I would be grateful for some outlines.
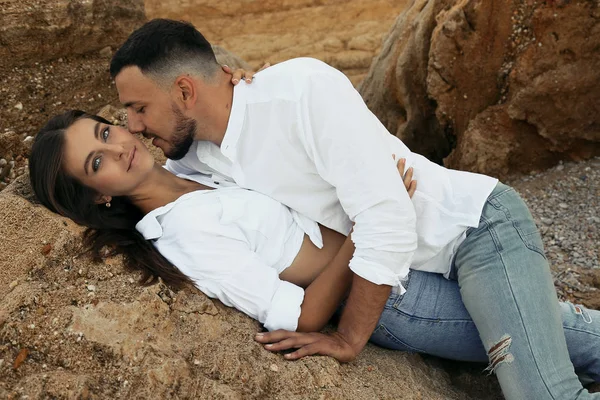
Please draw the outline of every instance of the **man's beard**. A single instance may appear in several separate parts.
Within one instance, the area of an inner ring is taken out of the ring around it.
[[[196,121],[194,119],[185,117],[174,103],[172,107],[176,121],[176,125],[172,136],[173,138],[171,142],[172,147],[168,152],[164,152],[166,157],[172,160],[179,160],[185,156],[193,143],[197,125]]]

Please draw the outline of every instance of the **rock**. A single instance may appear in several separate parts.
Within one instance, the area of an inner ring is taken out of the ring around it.
[[[106,1],[98,0],[81,0],[67,1],[51,0],[42,2],[22,1],[13,1],[3,2],[0,11],[3,23],[0,33],[0,68],[23,64],[29,60],[34,59],[38,62],[70,55],[97,51],[111,45],[122,43],[130,32],[145,21],[143,0]]]
[[[373,61],[366,77],[358,89],[369,108],[373,111],[390,132],[400,138],[414,151],[422,154],[433,160],[440,162],[450,151],[451,147],[435,115],[435,106],[431,101],[427,92],[427,78],[429,43],[436,22],[435,17],[447,6],[447,2],[439,1],[416,0],[398,17],[383,45],[380,53]]]
[[[41,252],[43,255],[47,255],[51,252],[52,248],[52,245],[50,244],[46,244],[42,247]]]
[[[566,2],[558,13],[553,2],[488,2],[445,0],[417,0],[398,17],[380,53],[359,89],[368,105],[392,133],[402,139],[413,150],[450,167],[501,176],[545,169],[563,159],[581,160],[600,154],[600,65],[600,31],[593,29],[597,21],[594,2]]]
[[[0,133],[0,151],[2,151],[2,156],[6,163],[1,163],[0,167],[5,166],[14,157],[21,154],[23,150],[23,143],[18,134],[11,131]]]
[[[23,104],[20,102],[19,102],[13,107],[20,111],[23,110]]]
[[[178,0],[145,0],[147,18],[164,17],[190,20],[211,41],[237,54],[256,70],[267,61],[273,64],[295,57],[306,56],[318,58],[343,71],[354,83],[358,83],[365,75],[373,58],[381,48],[382,40],[395,18],[411,1],[405,0],[394,1],[382,0],[327,1],[317,0],[307,0],[288,2],[269,0],[257,2],[237,1],[201,0],[191,3]]]
[[[29,349],[25,348],[24,348],[19,351],[19,352],[13,363],[13,369],[16,370],[21,366],[26,359],[29,353]]]
[[[100,56],[106,58],[111,58],[112,56],[112,50],[111,46],[105,46],[107,47],[102,48],[99,53]]]
[[[99,110],[96,114],[97,115],[107,120],[111,123],[115,124],[119,124],[119,122],[126,121],[126,116],[127,114],[126,109],[119,109],[110,105],[106,105]]]
[[[222,65],[227,65],[235,69],[235,68],[252,69],[249,64],[239,57],[231,52],[217,45],[213,45],[212,47],[218,62]]]

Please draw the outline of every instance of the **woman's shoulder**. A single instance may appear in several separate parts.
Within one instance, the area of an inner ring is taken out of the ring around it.
[[[238,187],[228,187],[219,189],[194,191],[183,195],[175,201],[150,212],[137,226],[138,230],[148,239],[154,239],[170,237],[182,238],[187,234],[197,236],[204,234],[209,237],[219,236],[240,239],[240,229],[244,230],[250,225],[258,227],[268,221],[277,220],[284,213],[289,213],[289,209],[278,202],[265,195]],[[153,235],[147,235],[145,231],[152,231]]]

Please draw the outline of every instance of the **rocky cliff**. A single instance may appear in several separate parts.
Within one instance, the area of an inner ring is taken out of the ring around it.
[[[86,53],[121,43],[133,29],[145,22],[144,5],[143,0],[108,1],[104,0],[54,0],[50,1],[30,0],[3,0],[0,4],[0,15],[2,19],[0,27],[0,68],[16,65],[31,64],[70,55]]]
[[[600,153],[600,7],[596,0],[551,1],[457,0],[415,0],[397,19],[381,51],[359,89],[370,108],[385,123],[389,130],[408,144],[410,148],[450,167],[501,176],[544,169],[562,159],[581,160]]]

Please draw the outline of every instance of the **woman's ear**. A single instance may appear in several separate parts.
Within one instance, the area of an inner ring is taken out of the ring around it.
[[[108,206],[106,207],[110,207],[109,205],[111,202],[112,198],[111,196],[99,195],[96,198],[95,203],[98,204],[104,204]]]

